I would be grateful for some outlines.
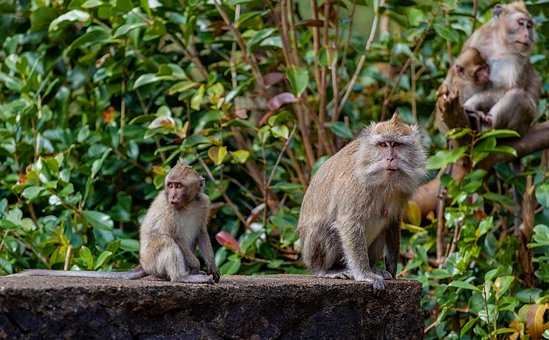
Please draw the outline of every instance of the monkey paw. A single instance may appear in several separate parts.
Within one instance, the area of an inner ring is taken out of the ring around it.
[[[372,283],[374,290],[382,290],[385,288],[384,279],[381,275],[376,274],[372,272],[373,273],[368,273],[362,274],[358,276],[354,276],[356,281],[360,281]]]
[[[393,275],[389,272],[386,270],[381,269],[377,268],[373,268],[372,270],[374,273],[383,277],[383,279],[388,280],[393,279]]]
[[[340,270],[338,271],[332,271],[320,273],[316,273],[316,276],[328,278],[339,279],[353,279],[353,277],[352,273],[348,270]]]

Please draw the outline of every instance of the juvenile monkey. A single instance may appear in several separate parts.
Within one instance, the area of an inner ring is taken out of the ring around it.
[[[179,163],[170,170],[165,179],[164,189],[157,196],[149,208],[140,228],[140,267],[128,272],[61,271],[57,270],[29,270],[10,276],[63,276],[118,279],[136,279],[148,275],[153,275],[168,279],[174,282],[203,283],[219,282],[219,273],[215,264],[212,246],[206,228],[208,220],[209,198],[201,192],[205,181],[200,175],[189,166]],[[200,263],[195,254],[197,242],[207,266],[207,271],[212,277],[199,273]]]
[[[357,139],[347,145],[323,164],[312,179],[303,199],[298,226],[304,263],[318,276],[351,279],[373,283],[374,289],[384,289],[383,279],[395,278],[400,238],[399,226],[404,207],[424,176],[425,168],[425,153],[417,126],[409,126],[401,122],[395,113],[391,120],[371,125],[363,131]],[[385,264],[386,270],[376,269],[373,264],[383,256],[386,247]]]
[[[469,116],[470,124],[479,131],[481,123],[487,120],[485,113],[492,107],[484,107],[470,105],[471,98],[480,92],[484,91],[488,88],[490,77],[490,69],[488,64],[476,48],[466,48],[460,54],[450,69],[445,80],[437,92],[437,104],[436,123],[439,128],[442,127],[444,131],[448,130],[444,127],[442,113],[444,112],[443,103],[450,96],[450,92],[456,93],[459,97],[459,102]]]
[[[495,5],[493,12],[493,18],[475,32],[464,45],[463,50],[473,47],[479,50],[481,54],[488,62],[490,66],[490,84],[487,90],[476,94],[467,105],[473,108],[490,106],[487,114],[492,123],[490,127],[514,129],[522,135],[527,131],[536,113],[537,105],[541,92],[541,80],[529,60],[534,43],[533,21],[523,2],[519,1],[504,5]]]

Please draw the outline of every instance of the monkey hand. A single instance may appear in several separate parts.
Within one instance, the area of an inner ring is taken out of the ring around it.
[[[200,270],[200,262],[196,256],[193,255],[195,254],[189,254],[185,259],[189,272],[194,273],[198,273]]]
[[[220,274],[216,266],[215,265],[208,267],[208,273],[210,276],[211,274],[215,283],[219,282],[220,278]]]
[[[382,290],[385,288],[383,276],[376,274],[373,272],[367,272],[365,273],[355,274],[353,275],[355,280],[358,281],[362,281],[372,283],[374,290]]]
[[[383,279],[388,280],[395,278],[393,276],[389,271],[377,268],[373,268],[372,270],[374,273],[379,275],[383,277]]]

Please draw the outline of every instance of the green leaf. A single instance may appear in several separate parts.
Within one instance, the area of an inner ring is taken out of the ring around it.
[[[498,277],[494,283],[497,292],[496,294],[496,298],[499,299],[508,291],[511,285],[514,280],[514,276],[500,276],[502,277]]]
[[[160,82],[159,81],[172,79],[172,77],[170,76],[159,76],[155,74],[149,73],[148,74],[144,74],[139,77],[135,82],[133,88],[134,89],[136,89],[142,86],[156,82]]]
[[[193,88],[200,86],[200,83],[189,81],[180,81],[168,89],[168,95],[172,95],[176,93],[185,92]]]
[[[457,281],[453,281],[448,285],[451,287],[459,288],[477,291],[480,291],[480,289],[469,283],[464,281],[456,280]]]
[[[248,45],[248,49],[250,49],[261,42],[262,41],[273,34],[276,30],[277,29],[271,28],[267,28],[256,32],[253,36],[248,42],[247,45]]]
[[[143,27],[147,26],[148,25],[144,22],[135,22],[137,23],[133,23],[125,24],[119,27],[118,28],[115,32],[114,37],[117,38],[119,37],[127,34],[133,30]]]
[[[344,139],[352,139],[353,137],[352,131],[351,131],[349,127],[344,124],[343,122],[335,122],[331,123],[326,123],[325,125],[337,136]]]
[[[132,252],[137,252],[139,249],[139,243],[137,240],[131,239],[120,239],[121,242],[120,247],[124,250]]]
[[[448,151],[444,150],[437,151],[436,154],[428,158],[427,162],[426,167],[429,170],[439,169],[444,167],[459,160],[465,153],[467,149],[465,146],[463,146],[456,149]]]
[[[211,160],[217,165],[218,165],[222,164],[227,154],[227,148],[223,146],[222,147],[214,146],[208,150],[208,155]]]
[[[481,134],[481,137],[478,139],[480,140],[491,137],[502,138],[520,138],[520,134],[517,132],[513,130],[503,129],[499,129],[497,130],[490,130]]]
[[[303,67],[297,68],[299,67],[291,67],[286,70],[286,74],[294,95],[299,98],[306,89],[309,81],[309,75],[307,69]]]
[[[231,153],[231,156],[234,163],[243,164],[246,162],[250,155],[250,152],[246,150],[238,150]]]
[[[31,186],[31,187],[24,188],[26,189],[22,192],[22,196],[30,201],[34,200],[36,198],[41,194],[44,189],[41,187],[35,186]]]
[[[537,301],[536,300],[540,298],[543,291],[539,288],[526,288],[516,293],[516,296],[520,302],[527,304],[533,304]]]
[[[461,328],[460,332],[460,336],[462,337],[475,325],[479,318],[480,317],[476,317],[471,319]]]
[[[288,127],[284,125],[279,125],[281,126],[275,126],[271,128],[272,135],[276,137],[281,138],[288,139],[289,135],[289,131]]]
[[[205,86],[203,85],[202,84],[191,100],[191,108],[194,110],[199,110],[202,103],[205,92]]]
[[[236,274],[239,270],[241,265],[241,261],[240,258],[231,256],[228,262],[227,262],[220,267],[220,273],[223,275],[231,275]]]
[[[110,216],[101,212],[88,210],[83,210],[82,214],[85,219],[92,227],[105,230],[111,230],[114,224]]]
[[[74,50],[81,47],[84,48],[90,45],[99,46],[106,42],[110,41],[111,35],[111,30],[101,27],[96,26],[91,28],[84,34],[78,38],[74,40],[71,44],[65,51],[65,56],[67,56]]]
[[[483,195],[483,197],[487,199],[501,204],[510,207],[514,205],[514,203],[512,199],[506,196],[502,195],[492,192],[488,192]]]
[[[110,251],[103,251],[99,256],[96,261],[94,268],[94,270],[97,270],[101,268],[107,260],[111,257],[113,253]]]
[[[437,33],[438,34],[446,40],[450,41],[451,42],[458,42],[459,40],[459,35],[456,31],[452,29],[447,25],[440,23],[434,23],[433,27]]]
[[[93,265],[94,259],[93,261],[93,256],[89,248],[85,246],[80,247],[79,256],[79,260],[83,262],[85,268],[89,270],[93,270]]]
[[[79,10],[71,10],[52,21],[49,27],[49,31],[54,31],[58,29],[61,24],[75,22],[82,22],[82,23],[86,22],[90,19],[90,15],[86,12]]]
[[[538,202],[545,208],[549,208],[549,183],[545,183],[538,186],[535,191],[535,195]]]

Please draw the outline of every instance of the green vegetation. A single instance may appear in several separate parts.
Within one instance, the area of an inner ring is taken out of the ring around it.
[[[445,138],[431,126],[436,90],[447,72],[451,55],[456,56],[466,38],[491,16],[489,0],[469,2],[389,1],[380,7],[377,1],[331,1],[331,8],[322,1],[289,1],[227,0],[221,6],[217,0],[116,0],[28,1],[2,0],[0,10],[0,275],[28,268],[123,270],[137,264],[137,228],[150,202],[161,186],[166,170],[181,156],[208,179],[206,190],[214,207],[210,230],[225,247],[216,244],[216,260],[223,274],[304,273],[298,258],[296,224],[304,188],[315,169],[370,122],[385,119],[397,108],[405,121],[418,123],[426,128],[426,143],[431,145],[430,175],[465,156],[477,163],[494,152],[513,153],[496,142],[510,133],[474,134],[470,147],[447,152]],[[493,338],[549,335],[544,328],[549,301],[549,153],[537,153],[523,157],[521,173],[502,162],[488,171],[476,169],[458,183],[446,175],[442,178],[446,189],[445,225],[437,226],[436,211],[422,220],[417,206],[411,204],[402,232],[400,277],[418,280],[423,284],[426,338]],[[549,25],[546,17],[549,7],[546,1],[531,1],[528,6],[537,23],[538,42],[531,60],[549,90]],[[523,240],[514,234],[522,216],[535,226],[531,239]],[[529,249],[534,272],[528,274],[518,256]],[[547,120],[547,94],[539,103],[538,121]],[[513,200],[513,188],[531,205],[519,207]],[[437,260],[437,234],[444,254]],[[369,39],[371,27],[378,32]]]

